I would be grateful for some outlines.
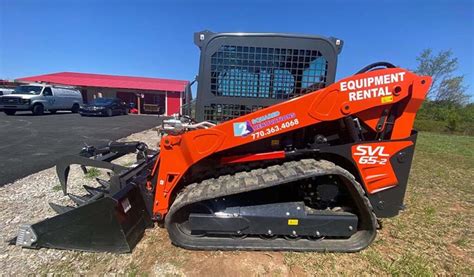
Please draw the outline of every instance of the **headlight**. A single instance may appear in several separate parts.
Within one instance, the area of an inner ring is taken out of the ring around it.
[[[22,104],[30,104],[31,100],[29,99],[23,99],[21,100]]]

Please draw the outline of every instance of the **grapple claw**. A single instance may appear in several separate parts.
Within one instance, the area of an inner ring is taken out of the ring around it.
[[[56,213],[61,214],[65,213],[74,209],[73,207],[67,206],[63,206],[56,204],[52,203],[49,203],[50,206]]]
[[[139,153],[138,144],[125,143],[122,147],[121,143],[114,143],[105,148],[90,148],[79,156],[66,156],[57,164],[56,169],[64,194],[77,204],[77,208],[50,203],[51,207],[58,215],[30,225],[22,226],[16,240],[16,244],[23,247],[34,248],[48,247],[46,248],[68,249],[97,252],[102,251],[119,253],[130,252],[143,235],[145,228],[152,226],[151,215],[139,188],[144,185],[142,176],[152,168],[158,155],[156,151],[150,151],[151,155],[142,155],[148,159],[137,159],[138,165],[132,169],[111,163],[113,160],[126,154],[136,148]],[[84,170],[87,166],[107,169],[114,172],[110,181],[100,179],[96,180],[102,187],[83,186],[89,195],[83,196],[67,193],[67,180],[71,164],[80,165]]]
[[[90,196],[89,198],[72,194],[68,193],[68,196],[74,203],[78,205],[82,205],[86,203],[90,200]]]
[[[51,203],[51,207],[60,214],[55,216],[20,229],[19,236],[22,240],[17,241],[17,245],[30,248],[38,248],[45,247],[50,248],[78,250],[95,252],[102,251],[120,253],[130,252],[143,235],[146,228],[152,226],[151,218],[148,214],[144,205],[143,199],[138,188],[130,184],[125,188],[120,197],[106,196],[94,201],[88,202],[76,208],[66,207]],[[34,234],[34,241],[25,239],[27,234]],[[123,203],[127,203],[127,209],[125,209]]]
[[[102,187],[107,189],[108,188],[110,187],[110,182],[99,178],[96,178],[96,180]]]
[[[87,185],[83,185],[84,189],[90,194],[94,196],[100,194],[105,194],[109,191],[103,188],[99,188],[93,187]]]

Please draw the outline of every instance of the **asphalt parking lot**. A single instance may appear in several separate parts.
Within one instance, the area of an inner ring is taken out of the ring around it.
[[[134,133],[151,128],[160,124],[160,118],[156,116],[146,116],[136,115],[105,117],[82,117],[78,114],[65,113],[47,114],[40,116],[32,116],[31,112],[19,113],[14,116],[8,116],[0,111],[0,186],[38,171],[54,166],[59,158],[65,155],[78,154],[85,142],[89,145],[103,145],[112,140],[116,140]]]

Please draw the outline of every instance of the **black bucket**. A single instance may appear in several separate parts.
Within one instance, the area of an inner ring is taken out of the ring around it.
[[[146,228],[153,225],[151,218],[147,211],[139,188],[132,184],[129,184],[113,196],[107,196],[70,210],[56,216],[31,225],[22,225],[16,241],[17,245],[30,248],[39,248],[43,247],[98,252],[106,252],[123,253],[130,252],[142,237]]]

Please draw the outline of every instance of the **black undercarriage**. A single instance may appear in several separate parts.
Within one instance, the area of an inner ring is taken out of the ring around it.
[[[305,237],[318,238],[329,236],[349,237],[356,232],[358,216],[350,212],[352,209],[347,194],[338,182],[337,177],[330,175],[282,185],[274,188],[270,188],[243,193],[196,203],[188,207],[189,217],[181,228],[192,235],[203,235],[214,236],[231,235],[239,237],[244,235],[263,236],[267,238],[278,236],[284,236],[289,239]]]
[[[346,252],[357,251],[367,246],[375,237],[375,217],[368,201],[358,183],[352,183],[353,177],[345,171],[339,171],[338,167],[331,163],[307,159],[308,160],[293,161],[282,164],[210,179],[186,187],[176,199],[166,218],[167,229],[174,244],[191,249],[219,249],[223,250],[240,249],[273,249],[303,251],[339,251]]]

